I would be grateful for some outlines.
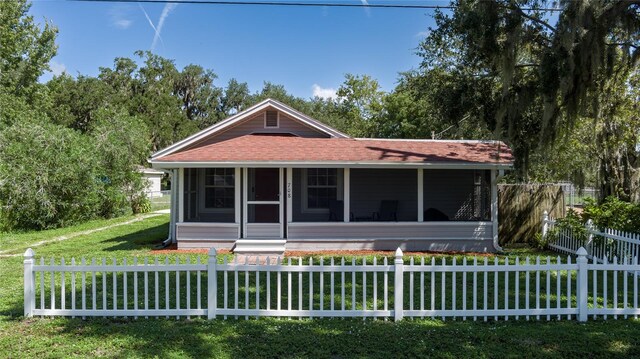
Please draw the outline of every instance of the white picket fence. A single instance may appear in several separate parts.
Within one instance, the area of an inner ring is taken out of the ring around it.
[[[584,227],[584,231],[579,233],[573,229],[556,227],[556,221],[548,216],[546,210],[543,215],[542,237],[550,236],[549,247],[562,253],[575,255],[580,247],[584,247],[587,252],[587,257],[601,263],[620,263],[633,262],[634,259],[640,256],[640,234],[630,233],[606,228],[601,231],[594,226],[591,220],[587,221]]]
[[[210,251],[207,263],[192,261],[149,260],[128,262],[85,260],[67,262],[41,259],[36,265],[33,250],[26,250],[24,264],[24,316],[177,317],[205,316],[209,319],[235,317],[357,317],[386,318],[421,317],[483,320],[574,318],[584,321],[590,316],[638,316],[638,296],[640,264],[589,263],[583,247],[576,261],[538,257],[535,261],[507,258],[503,263],[483,257],[470,260],[444,259],[414,262],[413,256],[406,263],[401,250],[397,250],[393,263],[362,260],[362,263],[318,259],[282,261],[275,257],[263,264],[218,261],[215,250]]]

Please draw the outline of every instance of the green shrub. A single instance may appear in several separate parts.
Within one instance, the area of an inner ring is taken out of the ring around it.
[[[606,198],[604,202],[599,205],[592,199],[585,199],[585,205],[581,220],[585,221],[591,219],[596,227],[601,228],[607,228],[635,233],[640,233],[640,204],[635,204],[623,201],[615,197],[611,196]]]
[[[63,226],[97,217],[101,201],[99,194],[105,185],[96,179],[99,169],[94,148],[90,140],[75,131],[55,125],[18,122],[0,132],[0,217],[2,221],[0,225],[4,230],[19,229],[42,229]]]
[[[133,214],[147,213],[151,211],[151,202],[144,194],[139,196],[134,197],[131,201],[131,207]]]

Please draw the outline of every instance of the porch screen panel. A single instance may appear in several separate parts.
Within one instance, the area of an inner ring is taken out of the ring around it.
[[[490,220],[490,173],[486,170],[424,170],[424,197],[425,221],[485,221]]]
[[[185,169],[185,222],[233,223],[235,220],[235,203],[234,198],[236,189],[235,186],[235,172],[234,168],[199,168],[197,169]]]
[[[417,221],[417,170],[413,169],[351,169],[350,185],[350,209],[355,221]],[[389,205],[395,207],[395,211],[389,208]],[[389,212],[395,212],[392,216]]]
[[[294,222],[342,222],[344,218],[343,213],[344,198],[343,179],[343,169],[337,168],[307,168],[301,169],[295,168],[293,171],[292,181],[293,179],[292,218]]]

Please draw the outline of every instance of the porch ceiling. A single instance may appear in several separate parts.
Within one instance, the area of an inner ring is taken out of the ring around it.
[[[356,163],[407,164],[470,164],[508,166],[513,164],[512,150],[501,141],[449,141],[360,139],[342,138],[304,138],[285,135],[264,135],[252,134],[171,154],[154,160],[155,163],[172,162],[312,162],[342,163],[351,162]]]

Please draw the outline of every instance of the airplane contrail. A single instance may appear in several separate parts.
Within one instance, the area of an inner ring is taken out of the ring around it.
[[[168,17],[170,13],[178,4],[172,3],[167,3],[164,7],[159,20],[158,23],[154,38],[151,47],[152,52],[154,50],[158,40],[160,39],[160,35],[165,21],[167,17]]]
[[[153,23],[148,14],[145,10],[141,4],[138,5],[148,21],[150,26],[151,26],[154,31],[154,35],[159,32],[158,31],[156,27]],[[164,43],[161,37],[159,37],[160,40],[163,44],[164,47]]]

